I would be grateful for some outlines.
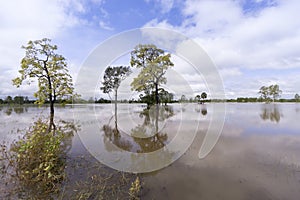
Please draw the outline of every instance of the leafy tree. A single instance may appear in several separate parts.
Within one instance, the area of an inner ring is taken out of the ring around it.
[[[171,93],[170,93],[162,88],[160,88],[159,91],[159,96],[161,103],[165,103],[163,104],[167,105],[167,103],[171,103],[174,97],[175,96]]]
[[[155,91],[155,103],[159,105],[159,85],[167,83],[166,77],[164,76],[168,68],[169,68],[175,65],[170,61],[171,54],[165,53],[164,50],[158,48],[154,45],[150,44],[146,44],[144,45],[140,45],[136,46],[134,50],[131,53],[131,61],[130,63],[132,67],[141,68],[139,75],[135,78],[131,84],[133,90],[135,90],[139,92],[144,91],[146,95],[150,95],[151,91]]]
[[[273,102],[278,98],[281,96],[279,95],[283,92],[278,88],[280,87],[276,84],[274,85],[270,85],[269,88],[269,93],[272,97],[273,98]]]
[[[300,95],[299,94],[295,94],[294,98],[296,102],[299,102],[300,98]]]
[[[261,99],[264,101],[269,102],[271,99],[272,97],[273,101],[273,102],[279,97],[282,92],[279,88],[279,87],[276,83],[275,85],[271,85],[267,87],[268,86],[262,86],[259,91],[260,96],[261,94]]]
[[[15,96],[14,99],[14,103],[17,104],[24,104],[24,97],[22,96]]]
[[[30,103],[30,101],[27,95],[24,99],[24,103]]]
[[[41,40],[31,41],[28,42],[27,46],[22,46],[23,49],[25,49],[25,56],[21,62],[20,77],[13,79],[13,84],[18,87],[22,84],[25,79],[30,79],[32,83],[32,79],[36,79],[38,83],[38,91],[33,94],[37,99],[36,103],[40,105],[44,104],[48,100],[50,104],[50,129],[53,125],[55,127],[53,122],[54,116],[54,103],[59,100],[67,96],[74,95],[74,90],[72,80],[68,70],[66,60],[63,56],[56,53],[57,47],[56,45],[52,45],[50,39],[45,38]]]
[[[267,101],[267,103],[270,99],[269,95],[270,95],[269,87],[263,86],[262,86],[259,91],[260,96],[261,94],[261,98],[263,101]]]
[[[196,95],[195,97],[195,101],[198,102],[200,102],[201,98],[201,96],[200,95]]]
[[[207,94],[204,92],[201,93],[201,98],[204,100],[207,98]],[[205,101],[203,101],[203,102],[204,102]]]
[[[103,85],[103,87],[99,88],[105,93],[109,93],[113,91],[115,96],[115,122],[117,122],[117,95],[118,89],[121,83],[131,72],[130,67],[125,66],[121,66],[113,67],[110,66],[106,68],[103,79],[104,79],[102,83]]]
[[[185,95],[182,95],[180,99],[180,102],[186,102],[187,100],[187,99]]]
[[[13,98],[11,96],[7,96],[5,100],[5,103],[10,104],[13,102]]]

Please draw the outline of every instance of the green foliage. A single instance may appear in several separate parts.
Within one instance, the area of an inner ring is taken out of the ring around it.
[[[153,91],[155,91],[155,103],[157,104],[159,103],[158,88],[161,84],[165,84],[167,81],[166,77],[164,76],[168,68],[174,66],[170,59],[171,55],[164,52],[164,50],[158,48],[154,45],[150,44],[146,44],[144,45],[140,45],[136,46],[134,50],[131,53],[131,63],[130,61],[132,67],[141,68],[140,72],[136,78],[134,78],[131,84],[132,90],[135,90],[139,92],[144,91],[148,96]]]
[[[22,96],[18,96],[12,97],[13,96],[8,96],[3,100],[4,99],[0,99],[0,104],[21,104],[19,105],[33,103],[34,101],[29,100],[27,96],[26,97]]]
[[[5,100],[5,103],[9,104],[13,103],[13,100],[11,96],[7,96]]]
[[[273,99],[273,101],[274,101],[280,97],[280,94],[283,92],[278,88],[280,87],[276,84],[274,85],[270,85],[269,88],[269,93]]]
[[[262,86],[259,91],[260,96],[261,94],[261,99],[266,102],[270,102],[272,98],[274,102],[278,97],[279,99],[280,95],[282,92],[279,88],[279,87],[276,83],[275,85],[271,85],[267,87],[268,86]]]
[[[207,98],[207,94],[204,92],[202,92],[201,95],[201,97],[203,100]]]
[[[15,96],[14,99],[14,103],[19,104],[24,104],[24,97],[22,96]]]
[[[258,100],[258,99],[254,97],[255,98],[251,97],[238,97],[236,100],[236,102],[246,103],[247,102],[257,102]]]
[[[139,178],[138,176],[134,182],[133,181],[129,190],[130,200],[138,200],[140,199],[139,194],[140,196],[141,187],[141,183],[139,179]]]
[[[197,102],[200,102],[201,98],[201,96],[200,95],[196,95],[194,100]]]
[[[129,76],[131,72],[130,67],[125,66],[121,66],[113,67],[110,66],[106,68],[105,73],[103,79],[104,79],[102,83],[103,85],[104,86],[100,88],[104,93],[108,93],[114,91],[116,92],[118,89],[120,85],[122,80],[123,80],[128,76]]]
[[[161,103],[167,105],[167,103],[172,103],[174,98],[174,94],[170,93],[162,88],[159,88],[158,94],[160,102]],[[140,101],[140,102],[145,103],[147,103],[147,105],[153,105],[155,101],[155,93],[153,90],[150,94],[146,91],[144,95],[142,94],[139,95]]]
[[[38,85],[38,91],[33,94],[37,99],[36,103],[40,105],[44,104],[47,99],[51,103],[52,103],[69,95],[73,95],[74,91],[72,80],[68,70],[66,60],[63,56],[56,53],[57,47],[56,45],[50,45],[51,40],[46,38],[41,40],[31,41],[28,42],[27,46],[22,46],[23,49],[25,49],[25,56],[21,62],[21,69],[19,70],[20,76],[14,79],[13,80],[13,84],[19,87],[22,85],[23,81],[27,79],[29,80],[29,84],[35,79],[37,79]]]
[[[49,130],[49,123],[39,118],[28,130],[23,138],[13,143],[10,148],[10,154],[6,157],[10,164],[11,170],[15,173],[14,177],[17,177],[19,183],[25,190],[33,192],[36,196],[45,195],[51,193],[55,193],[59,191],[60,186],[59,184],[64,180],[65,176],[64,170],[66,165],[65,160],[66,154],[71,144],[71,137],[76,128],[73,124],[63,122],[64,124],[60,126],[56,126],[56,129]]]
[[[174,98],[174,94],[170,93],[162,88],[160,88],[159,91],[158,96],[159,94],[160,103],[167,105],[167,103],[172,103]]]

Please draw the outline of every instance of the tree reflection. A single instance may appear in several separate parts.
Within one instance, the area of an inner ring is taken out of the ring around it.
[[[200,113],[200,111],[203,116],[207,115],[208,111],[207,113],[207,109],[206,105],[202,104],[201,105],[197,105],[197,107],[195,109],[196,112]]]
[[[28,107],[24,107],[22,106],[20,107],[14,107],[14,112],[17,114],[21,114],[28,111],[27,108]]]
[[[105,135],[104,140],[105,145],[109,141],[123,150],[140,153],[153,152],[164,147],[167,141],[168,137],[167,133],[162,132],[164,121],[174,115],[174,112],[171,106],[163,106],[155,105],[149,109],[145,109],[140,112],[139,116],[143,119],[143,123],[136,126],[135,128],[131,129],[131,136],[118,130],[118,126],[116,125],[112,128],[109,123],[103,126],[102,130],[103,130]]]
[[[282,116],[280,112],[280,108],[279,110],[278,105],[274,104],[266,104],[262,105],[262,107],[261,111],[262,111],[260,115],[261,119],[263,119],[265,121],[270,120],[270,121],[278,123],[280,120]]]
[[[6,115],[9,116],[12,114],[13,109],[10,107],[8,107],[5,112]]]

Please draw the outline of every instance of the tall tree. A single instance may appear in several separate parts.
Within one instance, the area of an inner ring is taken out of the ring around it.
[[[203,99],[203,103],[206,98],[207,98],[207,94],[204,92],[201,93],[201,98]]]
[[[106,68],[104,75],[102,84],[103,86],[99,88],[105,93],[107,93],[114,92],[115,98],[115,124],[117,127],[117,101],[118,89],[121,83],[126,77],[130,75],[131,71],[129,66],[120,66],[112,67],[110,66]]]
[[[151,91],[155,90],[155,102],[158,106],[159,102],[159,86],[166,83],[167,81],[165,74],[168,68],[174,66],[170,59],[171,55],[163,50],[158,48],[152,44],[146,44],[144,45],[139,45],[135,47],[135,48],[131,53],[131,63],[130,61],[132,67],[141,68],[141,70],[137,77],[133,81],[131,84],[133,90],[135,90],[139,92],[144,91],[146,95],[151,93]]]
[[[52,45],[50,39],[45,38],[40,40],[30,41],[28,42],[27,46],[22,46],[23,49],[25,49],[25,56],[21,62],[20,77],[13,79],[13,84],[18,87],[22,84],[25,79],[33,79],[37,80],[38,84],[38,91],[33,94],[37,99],[36,103],[40,105],[44,104],[45,101],[49,101],[50,105],[50,129],[54,124],[54,104],[56,100],[60,100],[65,97],[74,95],[74,90],[72,80],[72,78],[69,73],[66,60],[62,55],[56,53],[57,47],[56,45]]]

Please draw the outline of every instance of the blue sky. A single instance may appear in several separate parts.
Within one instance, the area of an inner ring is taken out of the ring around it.
[[[163,0],[57,0],[50,1],[44,0],[21,0],[1,1],[0,12],[0,25],[1,29],[0,36],[0,80],[0,98],[4,98],[8,95],[24,95],[31,96],[36,87],[32,85],[25,85],[18,89],[11,85],[11,79],[17,76],[20,61],[24,55],[24,51],[20,47],[30,40],[40,39],[44,37],[51,38],[59,48],[59,52],[67,58],[70,70],[75,80],[81,66],[84,61],[97,45],[116,34],[135,28],[150,27],[158,27],[173,30],[183,34],[197,42],[204,49],[215,64],[223,80],[225,91],[227,98],[235,98],[241,96],[257,96],[258,89],[263,85],[278,84],[283,91],[282,97],[292,98],[295,93],[300,93],[300,23],[299,19],[300,2],[296,0]],[[179,59],[175,59],[176,70],[190,83],[193,90],[193,96],[207,89],[202,79],[192,74]],[[126,64],[126,56],[120,62]],[[100,92],[96,96],[103,96]],[[129,85],[130,81],[125,84]]]

